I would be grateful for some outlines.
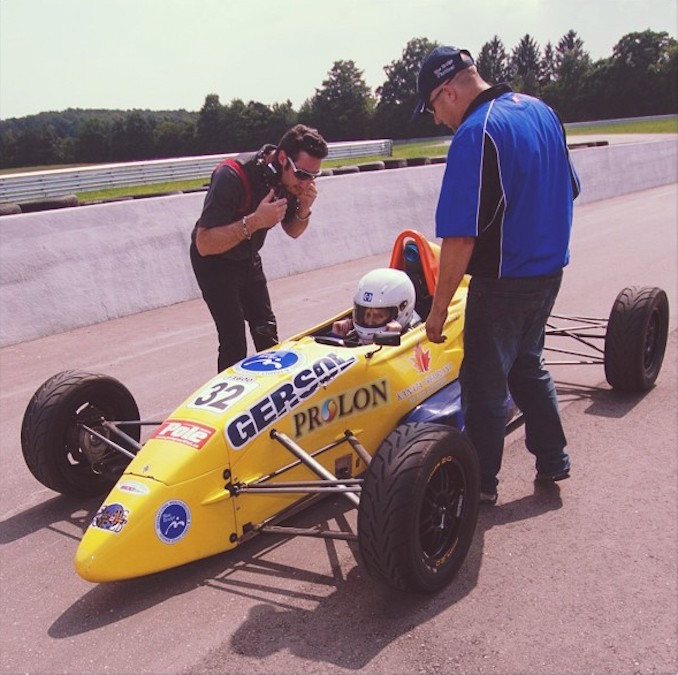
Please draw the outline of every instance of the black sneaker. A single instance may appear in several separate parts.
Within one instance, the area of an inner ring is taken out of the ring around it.
[[[480,491],[480,503],[488,504],[492,505],[496,504],[498,498],[498,494],[496,491],[492,492],[486,492]]]
[[[547,473],[537,472],[536,481],[543,482],[555,482],[564,480],[570,478],[570,469],[569,467],[554,473]]]

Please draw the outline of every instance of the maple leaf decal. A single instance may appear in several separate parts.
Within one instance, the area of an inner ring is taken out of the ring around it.
[[[430,350],[424,350],[421,345],[421,343],[417,343],[415,348],[413,357],[411,359],[417,371],[421,373],[429,371],[430,367]]]

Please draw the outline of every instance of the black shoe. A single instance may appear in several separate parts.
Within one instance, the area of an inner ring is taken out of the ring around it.
[[[547,473],[537,472],[536,481],[543,482],[555,482],[567,479],[570,477],[570,469],[569,467],[554,473]]]

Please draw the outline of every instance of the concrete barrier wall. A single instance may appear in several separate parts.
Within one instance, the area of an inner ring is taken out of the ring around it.
[[[188,251],[191,229],[201,210],[204,193],[193,193],[2,217],[0,221],[0,347],[195,298],[200,296],[189,262]],[[400,229],[413,228],[434,239],[434,210],[445,165],[433,165],[320,178],[319,195],[309,230],[298,240],[289,239],[278,226],[269,235],[261,257],[269,280],[388,251]],[[678,144],[676,140],[575,149],[571,154],[584,186],[579,204],[678,181]]]

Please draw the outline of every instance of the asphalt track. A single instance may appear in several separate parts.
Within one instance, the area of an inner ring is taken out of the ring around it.
[[[521,428],[508,437],[498,506],[483,508],[470,554],[453,585],[431,597],[395,593],[367,577],[352,543],[262,536],[232,552],[143,579],[96,586],[78,578],[71,563],[77,544],[99,501],[74,502],[38,485],[22,462],[19,433],[24,407],[39,384],[57,371],[74,368],[109,373],[129,386],[147,419],[165,415],[188,393],[208,379],[216,367],[216,342],[211,321],[202,301],[190,302],[0,349],[0,673],[399,673],[603,674],[677,673],[677,352],[677,188],[676,184],[576,208],[572,255],[556,311],[606,317],[618,291],[627,284],[656,285],[667,289],[673,313],[667,356],[656,386],[644,395],[621,395],[609,390],[601,366],[554,366],[573,466],[573,478],[549,489],[534,487],[531,457],[524,449]],[[349,305],[355,283],[363,272],[388,261],[378,256],[272,282],[272,295],[283,338]],[[354,528],[356,515],[340,501],[327,501],[296,518],[299,524],[326,523],[328,527]]]

